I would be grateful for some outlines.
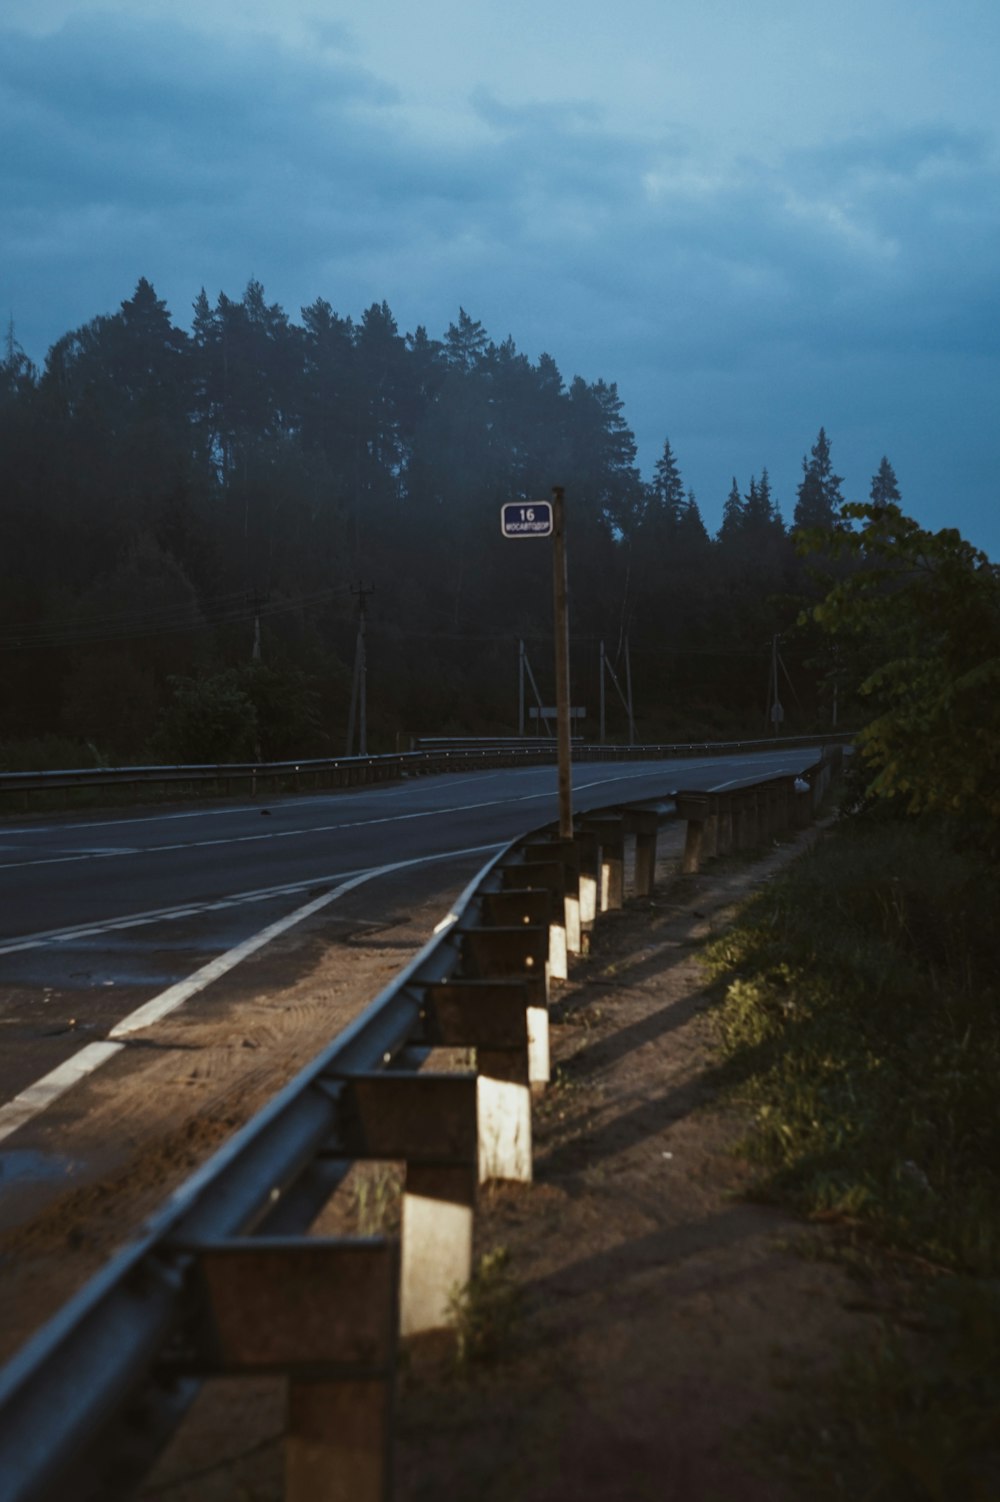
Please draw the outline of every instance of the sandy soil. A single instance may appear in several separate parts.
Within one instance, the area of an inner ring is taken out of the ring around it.
[[[840,1268],[800,1253],[802,1240],[826,1234],[747,1198],[750,1172],[734,1149],[747,1124],[714,1098],[711,994],[697,956],[704,940],[724,926],[736,903],[795,854],[806,835],[751,863],[719,863],[702,876],[664,881],[654,902],[635,903],[599,926],[591,954],[554,993],[554,1082],[535,1110],[536,1182],[484,1189],[476,1231],[480,1253],[504,1248],[520,1302],[493,1363],[460,1371],[437,1350],[410,1353],[400,1385],[396,1457],[398,1502],[515,1498],[528,1502],[789,1502],[797,1492],[776,1433],[811,1431],[822,1454],[823,1416],[804,1395],[804,1379],[827,1368],[844,1342],[867,1332],[872,1316],[851,1306],[854,1288]],[[174,1021],[192,1047],[151,1054],[134,1086],[147,1099],[170,1070],[173,1124],[142,1117],[142,1140],[129,1150],[130,1108],[122,1119],[122,1162],[48,1205],[0,1242],[5,1264],[0,1319],[22,1329],[105,1256],[120,1229],[123,1199],[133,1215],[148,1210],[185,1168],[308,1058],[316,1024],[275,1028],[274,1019],[322,1014],[325,1027],[357,1006],[367,967],[370,996],[400,962],[419,925],[409,913],[384,950],[373,949],[348,983],[326,930],[299,937],[299,976],[289,988],[234,1005],[220,999],[214,1016]],[[278,1382],[213,1383],[139,1495],[151,1502],[273,1502],[281,1496],[282,1392]],[[94,1090],[92,1130],[98,1134],[122,1105],[110,1074]],[[341,1199],[337,1218],[371,1215],[373,1195],[356,1187]],[[379,1214],[392,1215],[391,1186],[379,1185]],[[178,1113],[176,1101],[190,1088],[190,1108]]]

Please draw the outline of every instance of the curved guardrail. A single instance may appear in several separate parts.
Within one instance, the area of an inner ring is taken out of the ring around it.
[[[184,793],[291,791],[313,788],[346,788],[450,771],[554,763],[556,756],[555,744],[504,745],[494,742],[479,746],[452,746],[375,756],[323,758],[260,762],[66,769],[49,771],[0,771],[0,808],[6,803],[29,807],[32,794],[86,790],[144,789]],[[574,762],[637,760],[732,754],[749,751],[842,743],[851,739],[851,734],[697,743],[656,743],[628,746],[573,745]]]
[[[673,793],[663,799],[581,813],[569,841],[547,826],[512,842],[483,868],[431,940],[367,1009],[170,1198],[129,1245],[40,1331],[0,1374],[0,1490],[5,1502],[110,1499],[129,1495],[209,1374],[284,1372],[290,1381],[285,1496],[292,1502],[328,1495],[370,1502],[389,1496],[392,1391],[398,1338],[447,1325],[454,1291],[471,1276],[472,1226],[477,1184],[492,1178],[531,1179],[531,1098],[547,1079],[549,979],[568,976],[568,955],[584,951],[596,915],[623,902],[628,868],[635,893],[653,892],[658,825],[678,812]],[[836,750],[802,775],[734,786],[721,794],[687,792],[686,870],[709,853],[757,843],[785,826],[807,822],[832,773]],[[397,1159],[406,1164],[401,1239],[333,1240],[308,1236],[309,1227],[354,1160]],[[439,1045],[475,1049],[475,1072],[436,1074],[420,1067]]]

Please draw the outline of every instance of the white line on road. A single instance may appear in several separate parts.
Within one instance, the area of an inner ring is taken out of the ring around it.
[[[104,1041],[90,1044],[0,1108],[0,1141],[5,1138],[57,1100],[76,1083],[87,1076],[124,1048],[124,1044]]]
[[[547,789],[542,792],[480,801],[463,805],[455,805],[352,821],[287,830],[269,830],[258,834],[188,841],[142,847],[130,852],[111,851],[64,854],[56,856],[38,857],[23,861],[0,863],[0,870],[7,870],[109,859],[118,854],[147,855],[289,839],[311,838],[316,835],[431,818],[439,818],[443,815],[477,810],[509,803],[554,797],[553,790]]]
[[[515,803],[555,798],[555,789],[550,787],[540,791],[478,801],[461,805],[440,806],[411,812],[288,830],[268,830],[256,834],[167,843],[145,847],[96,849],[4,862],[0,862],[0,871],[167,853],[244,844],[308,838],[317,835],[437,817],[460,812],[468,812]],[[602,776],[577,784],[575,791],[582,791],[610,783],[647,778],[651,775],[647,764],[643,764],[642,769]],[[746,763],[752,766],[756,761],[767,764],[759,758],[745,758]],[[474,778],[459,778],[450,786],[457,786]],[[196,815],[180,814],[166,817],[192,817]]]
[[[159,1021],[260,948],[342,896],[369,881],[405,868],[441,860],[495,851],[500,846],[492,844],[391,863],[360,873],[273,923],[199,969],[187,980],[170,987],[135,1010],[110,1029],[107,1040],[88,1045],[0,1108],[0,1142],[37,1115],[126,1046],[118,1040]]]

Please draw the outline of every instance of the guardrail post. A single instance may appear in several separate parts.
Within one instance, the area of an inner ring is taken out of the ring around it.
[[[579,953],[580,943],[578,876],[575,865],[562,854],[545,859],[537,858],[543,847],[528,846],[522,862],[502,868],[501,878],[506,888],[537,888],[548,892],[552,902],[549,951],[550,977],[558,979],[568,979],[568,953]]]
[[[708,794],[698,793],[679,793],[676,799],[677,814],[686,821],[685,847],[682,859],[681,869],[684,874],[697,874],[700,869],[704,843],[704,826],[709,804]]]
[[[705,817],[703,822],[701,859],[706,860],[715,857],[718,852],[718,798],[714,795],[710,795],[708,801]]]
[[[654,893],[659,816],[654,810],[632,811],[629,817],[635,832],[635,891],[637,896],[651,897]]]
[[[622,907],[624,899],[625,845],[624,819],[620,816],[613,816],[609,818],[584,820],[586,828],[596,836],[600,850],[600,911],[616,910]]]
[[[734,844],[733,815],[733,799],[729,793],[720,794],[717,800],[718,812],[717,841],[717,850],[719,855],[725,855],[732,852]]]
[[[398,1331],[398,1248],[384,1239],[347,1241],[316,1238],[258,1238],[195,1245],[194,1287],[206,1317],[197,1321],[198,1343],[190,1368],[225,1375],[253,1375],[277,1371],[289,1374],[285,1490],[285,1502],[387,1502],[391,1494],[391,1420]]]
[[[454,1295],[468,1284],[472,1270],[472,1231],[478,1169],[477,1086],[474,1075],[419,1075],[383,1074],[345,1076],[346,1094],[342,1124],[346,1156],[403,1161],[407,1164],[402,1207],[402,1247],[400,1293],[400,1329],[405,1336],[445,1327],[452,1321]]]
[[[547,1010],[532,1006],[531,982],[456,981],[427,984],[423,989],[422,1040],[434,1046],[471,1047],[476,1051],[479,1158],[479,1183],[495,1178],[529,1182],[532,1178],[531,1084],[532,1080],[532,1023],[544,1019],[544,1080],[548,1079]]]
[[[596,919],[598,908],[599,886],[599,846],[596,836],[591,830],[584,828],[576,832],[574,842],[579,852],[579,915],[581,934],[581,953],[585,952],[589,944],[589,932]]]
[[[523,925],[460,930],[462,949],[462,973],[472,978],[486,979],[517,975],[537,977],[543,980],[546,1004],[548,1000],[548,926]]]
[[[519,868],[513,867],[502,891],[485,893],[483,899],[483,918],[488,925],[511,926],[519,923],[529,925],[547,925],[549,930],[548,961],[550,978],[564,980],[568,979],[566,927],[560,913],[556,911],[555,892],[548,886],[513,885],[513,878]],[[558,880],[558,895],[562,899],[563,880]],[[563,875],[557,867],[557,879]]]

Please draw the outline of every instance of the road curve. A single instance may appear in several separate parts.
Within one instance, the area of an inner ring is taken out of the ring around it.
[[[414,779],[357,791],[253,803],[201,805],[180,809],[37,819],[0,825],[0,1140],[19,1127],[15,1103],[52,1071],[71,1068],[82,1043],[95,1045],[141,1028],[164,1004],[185,1004],[209,981],[309,912],[363,886],[368,920],[378,919],[391,875],[419,891],[431,868],[483,865],[492,849],[557,817],[556,770],[542,766]],[[735,782],[797,771],[818,759],[817,747],[677,761],[580,764],[574,768],[574,805],[577,810],[670,794],[680,788],[722,788]]]

